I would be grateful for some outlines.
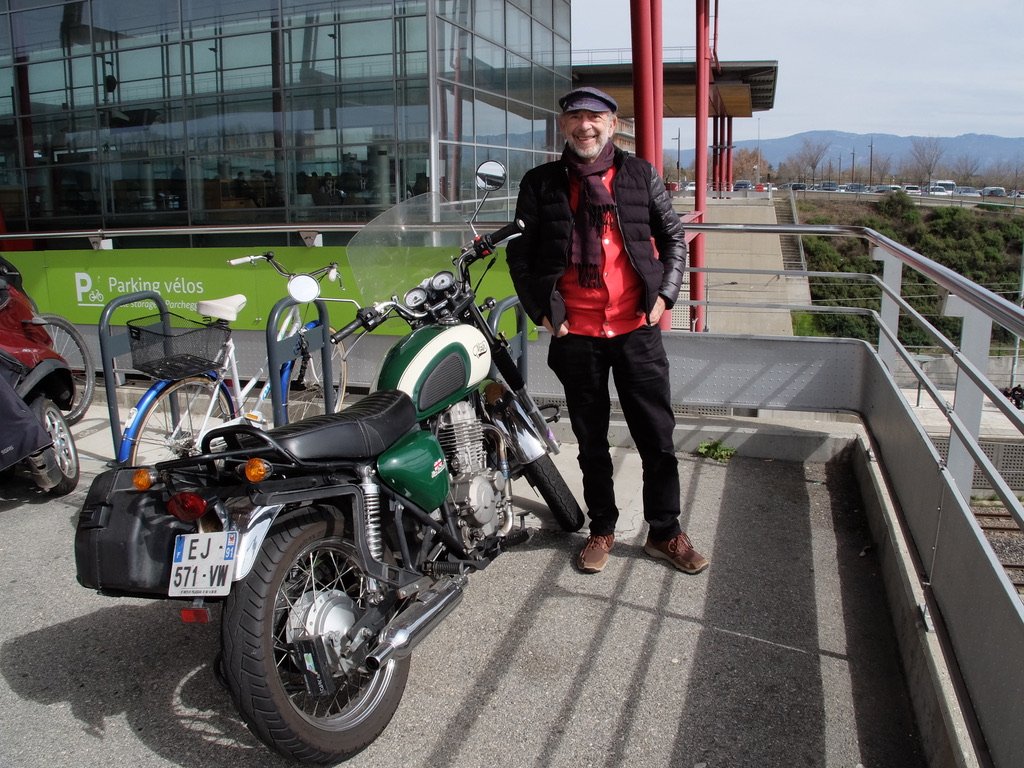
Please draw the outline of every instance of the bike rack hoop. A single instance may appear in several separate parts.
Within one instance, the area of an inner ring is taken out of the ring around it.
[[[121,424],[117,400],[114,361],[116,357],[130,353],[130,340],[127,332],[114,334],[109,320],[116,309],[125,305],[143,301],[152,301],[159,311],[165,332],[170,333],[170,314],[162,296],[154,291],[140,291],[116,297],[106,304],[102,311],[98,327],[100,353],[114,453],[113,465],[117,463],[122,441]]]

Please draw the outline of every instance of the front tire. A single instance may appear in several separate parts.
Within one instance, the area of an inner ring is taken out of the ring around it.
[[[535,460],[523,467],[523,474],[529,482],[541,495],[560,527],[567,532],[575,532],[581,529],[584,523],[584,514],[549,455],[545,453]]]
[[[53,460],[49,480],[54,484],[46,490],[52,496],[63,496],[74,490],[77,486],[80,474],[79,458],[72,434],[61,411],[54,402],[47,397],[41,396],[32,401],[32,408],[43,424],[52,441],[52,445],[44,450],[50,453]]]
[[[226,601],[222,621],[223,670],[230,692],[245,722],[260,740],[286,757],[306,762],[329,763],[347,759],[372,743],[390,722],[401,700],[409,672],[410,658],[391,661],[375,673],[353,665],[331,677],[337,691],[329,696],[312,697],[290,651],[296,627],[316,626],[319,633],[347,631],[367,609],[367,577],[353,543],[342,538],[342,522],[314,510],[278,523],[269,533],[256,563],[246,579],[235,586]]]

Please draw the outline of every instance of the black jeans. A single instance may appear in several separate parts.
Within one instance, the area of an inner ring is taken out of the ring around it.
[[[621,407],[643,466],[643,513],[650,527],[650,537],[657,541],[669,540],[680,532],[680,483],[673,439],[675,419],[672,409],[667,359],[659,328],[644,326],[630,333],[610,338],[569,335],[552,339],[549,349],[548,363],[563,385],[572,428],[578,442],[585,501],[591,521],[591,535],[606,535],[614,532],[619,513],[614,496],[613,466],[608,441],[610,414],[609,371],[613,375]]]

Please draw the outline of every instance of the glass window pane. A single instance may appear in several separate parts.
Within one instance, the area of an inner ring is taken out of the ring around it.
[[[475,56],[474,60],[475,78],[475,86],[479,89],[484,89],[504,94],[505,88],[505,54],[504,49],[478,38],[475,43]]]
[[[552,0],[533,0],[532,7],[533,15],[539,22],[548,27],[552,27],[552,15],[553,11],[552,4]]]
[[[262,28],[269,28],[271,19],[276,17],[278,0],[181,0],[183,23],[186,29],[191,33],[202,35],[206,32],[212,31],[215,24],[222,27],[223,31],[238,30],[247,27],[251,29]]]
[[[528,103],[532,103],[533,88],[532,90],[533,66],[527,59],[509,53],[507,57],[508,65],[507,81],[509,98]]]
[[[473,103],[472,90],[465,87],[447,83],[440,83],[442,107],[440,117],[439,136],[444,140],[458,141],[465,140],[473,136]]]
[[[540,65],[547,67],[553,67],[553,39],[551,31],[538,22],[533,21],[533,60]]]
[[[91,4],[95,36],[99,39],[135,47],[164,39],[176,40],[180,34],[180,22],[177,3],[158,0],[92,0]]]
[[[467,31],[445,22],[439,22],[438,30],[439,34],[438,69],[439,76],[463,83],[468,82],[471,78],[471,45],[472,37]]]
[[[86,3],[80,2],[11,14],[14,50],[20,56],[35,61],[58,58],[68,54],[80,54],[88,52],[91,46],[89,7]]]
[[[437,0],[437,14],[439,18],[443,18],[457,23],[463,26],[469,27],[471,15],[471,0]],[[492,0],[478,0],[478,2],[489,2]]]
[[[522,11],[509,5],[506,10],[506,45],[509,50],[527,57],[531,56],[531,21],[529,16]]]
[[[540,107],[553,109],[557,108],[557,98],[562,95],[565,91],[556,93],[554,86],[554,77],[551,71],[539,67],[535,67],[533,80],[534,84],[534,90],[535,104]]]
[[[400,64],[399,75],[424,75],[428,74],[427,34],[426,19],[422,17],[411,17],[407,19],[400,19],[396,22],[398,33],[398,49],[401,53],[399,60]]]
[[[479,143],[507,145],[506,115],[506,104],[504,98],[496,98],[490,95],[478,94],[475,104],[475,138]]]
[[[571,37],[571,18],[570,5],[568,0],[554,0],[554,21],[553,28],[556,33],[567,39]]]
[[[504,0],[477,0],[476,4],[473,30],[478,35],[484,36],[498,43],[504,43]]]

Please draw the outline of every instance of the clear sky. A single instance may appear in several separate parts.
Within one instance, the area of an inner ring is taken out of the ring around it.
[[[1024,138],[1024,0],[719,0],[719,58],[727,61],[777,60],[778,78],[774,109],[733,123],[733,140],[782,137],[810,130],[837,130],[855,133],[889,133],[904,136],[954,136],[970,132]],[[572,3],[573,61],[580,61],[580,51],[630,46],[629,0],[576,0]],[[695,43],[695,0],[663,0],[665,55],[692,60]],[[684,148],[692,148],[693,121],[666,121],[666,136],[674,136],[681,127]]]

